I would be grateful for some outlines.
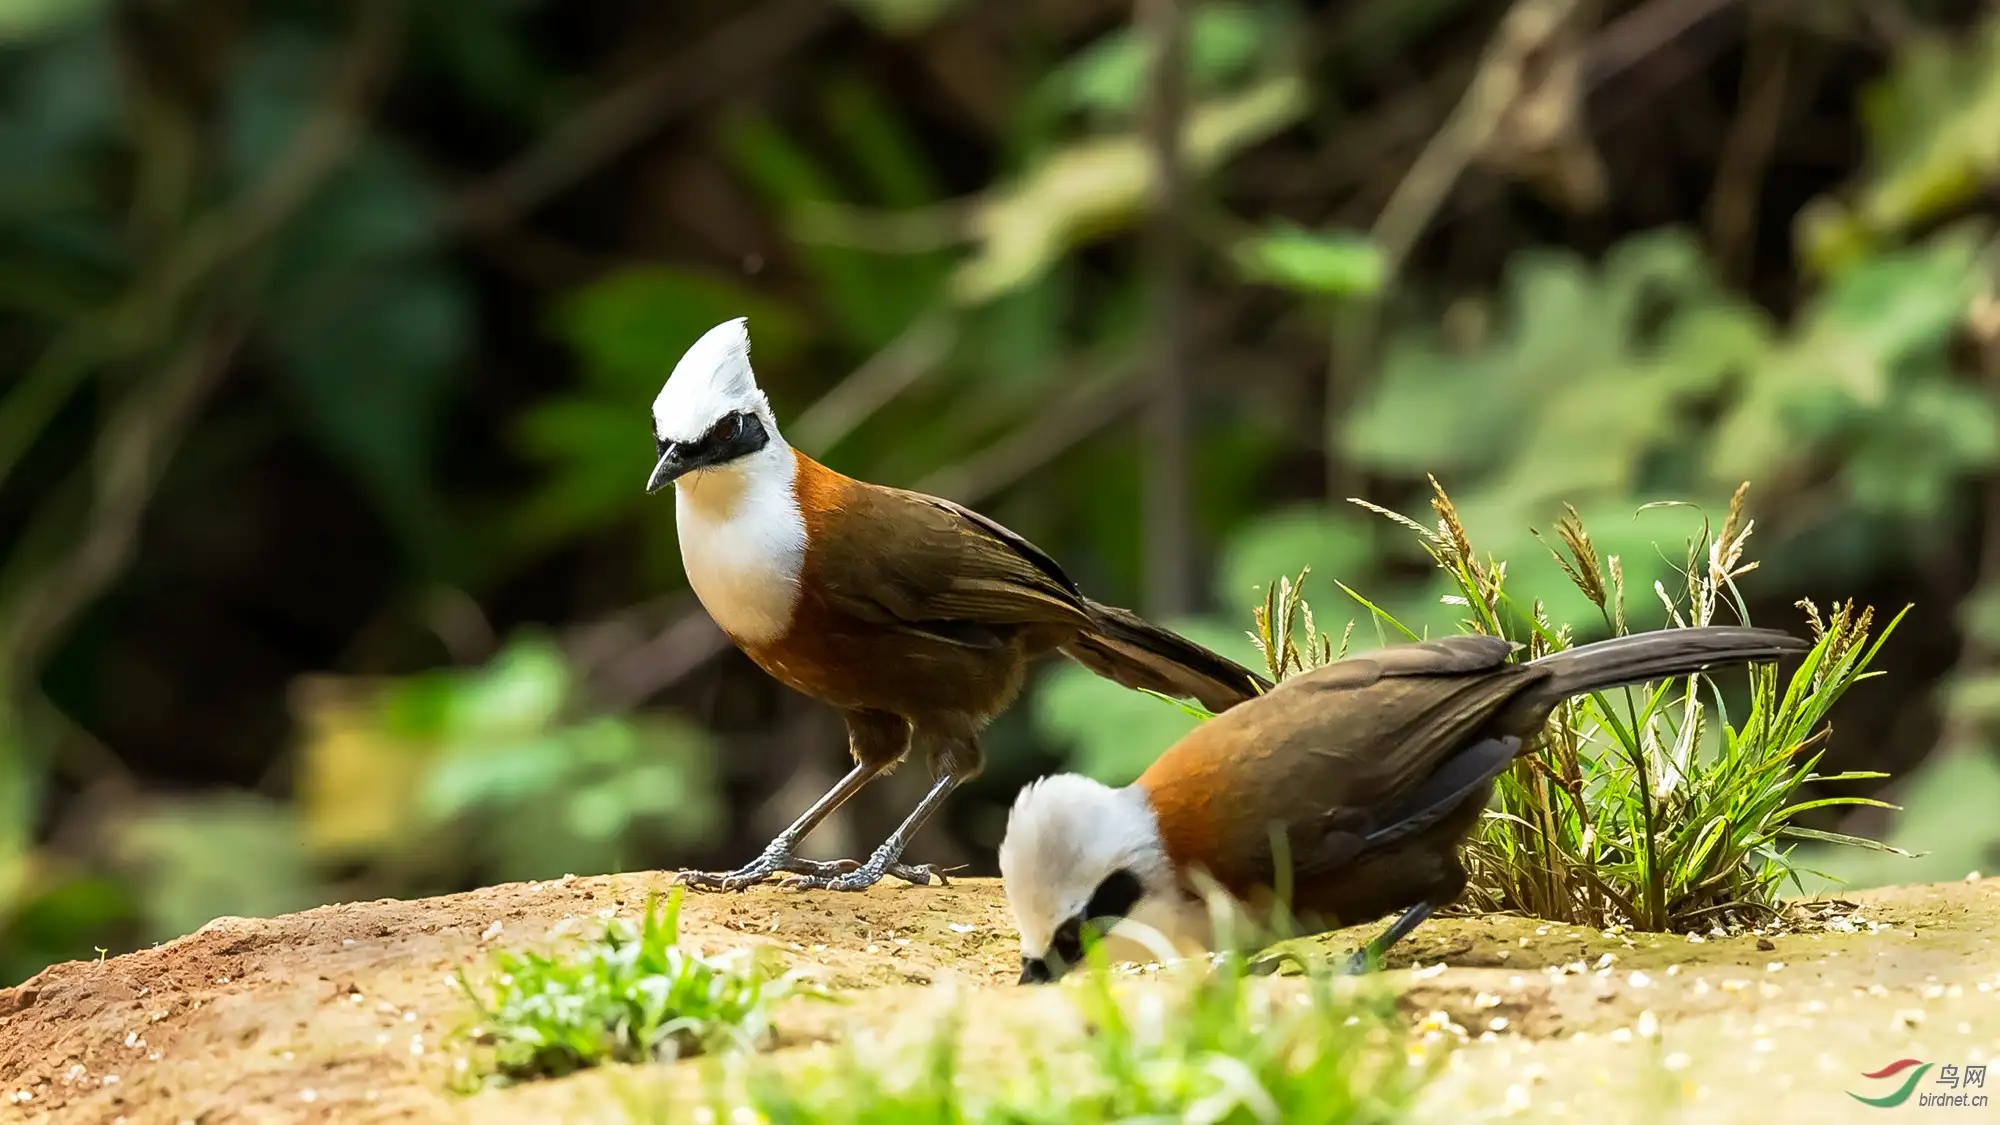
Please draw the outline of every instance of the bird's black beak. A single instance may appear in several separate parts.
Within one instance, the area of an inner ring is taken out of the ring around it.
[[[678,479],[702,465],[688,457],[685,445],[675,442],[668,442],[661,445],[658,459],[646,485],[647,494],[652,494],[664,489]]]
[[[1023,957],[1022,962],[1022,972],[1017,984],[1024,985],[1046,983],[1051,983],[1060,977],[1067,966],[1049,957],[1033,958]]]

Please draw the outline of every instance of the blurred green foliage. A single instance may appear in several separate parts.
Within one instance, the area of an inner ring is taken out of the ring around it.
[[[468,869],[489,880],[546,879],[572,873],[599,873],[628,867],[643,847],[685,847],[714,831],[719,813],[711,786],[709,740],[699,728],[672,714],[605,715],[579,697],[573,671],[559,649],[545,638],[523,635],[481,668],[442,670],[361,687],[327,684],[309,701],[299,787],[306,842],[325,859],[391,865],[448,862],[441,876]]]
[[[1008,16],[950,0],[598,9],[533,0],[317,6],[0,1],[0,975],[184,931],[217,914],[729,854],[760,832],[746,808],[822,748],[782,737],[761,676],[695,652],[669,503],[645,496],[648,403],[685,344],[719,319],[749,315],[759,375],[795,443],[848,473],[973,502],[1052,551],[1095,596],[1131,605],[1148,563],[1141,549],[1156,275],[1142,246],[1157,169],[1144,132],[1153,47],[1122,5],[1054,5]],[[1572,502],[1638,590],[1671,572],[1652,544],[1675,541],[1686,515],[1643,506],[1674,497],[1716,512],[1738,480],[1757,480],[1770,588],[1922,586],[1913,625],[1961,610],[1966,658],[1948,686],[1947,741],[1977,761],[1999,713],[2000,591],[1975,540],[2000,447],[1993,394],[1996,248],[1981,206],[2000,177],[2000,22],[1947,25],[1931,4],[1898,5],[1893,45],[1845,7],[1771,30],[1840,62],[1795,71],[1764,158],[1714,147],[1751,114],[1729,28],[1682,89],[1591,88],[1589,112],[1524,91],[1605,156],[1610,211],[1563,215],[1523,186],[1535,161],[1490,137],[1410,249],[1383,250],[1368,227],[1449,122],[1504,2],[1193,4],[1187,32],[1187,335],[1200,398],[1191,472],[1214,614],[1176,624],[1248,659],[1240,611],[1272,577],[1309,567],[1322,613],[1345,581],[1415,628],[1447,629],[1457,613],[1409,545],[1342,503],[1350,490],[1392,505],[1440,475],[1481,545],[1515,564],[1520,589],[1568,590],[1533,534]],[[1061,760],[1125,779],[1193,720],[1064,667],[990,736],[992,793]],[[1730,236],[1712,215],[1740,196],[1761,233]],[[1558,57],[1602,47],[1595,24],[1551,44]]]

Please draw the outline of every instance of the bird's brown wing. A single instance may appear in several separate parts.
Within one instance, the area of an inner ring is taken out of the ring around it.
[[[1266,885],[1273,876],[1273,828],[1280,828],[1300,878],[1350,856],[1383,816],[1405,806],[1440,767],[1474,740],[1495,712],[1542,674],[1505,661],[1516,646],[1495,637],[1456,636],[1423,643],[1390,647],[1294,676],[1258,699],[1243,703],[1204,724],[1163,755],[1139,782],[1151,793],[1171,849],[1220,857],[1232,870],[1216,873],[1227,884]]]
[[[954,643],[982,645],[1001,643],[996,628],[1042,625],[1080,627],[1089,622],[1082,596],[1054,560],[1002,524],[958,505],[923,494],[862,484],[844,497],[841,508],[824,516],[827,532],[849,547],[843,550],[814,552],[819,587],[834,609],[884,627],[907,629]]]

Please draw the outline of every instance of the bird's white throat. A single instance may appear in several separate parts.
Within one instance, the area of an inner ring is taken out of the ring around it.
[[[776,640],[788,632],[800,593],[800,578],[806,547],[805,525],[794,486],[798,465],[794,452],[774,432],[765,447],[737,460],[688,474],[675,482],[678,539],[687,576],[700,601],[720,627],[739,644],[758,645]]]

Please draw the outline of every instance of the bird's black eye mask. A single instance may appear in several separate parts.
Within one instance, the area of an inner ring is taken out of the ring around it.
[[[1083,961],[1086,944],[1097,940],[1130,912],[1144,896],[1143,884],[1133,872],[1121,869],[1103,879],[1082,912],[1064,921],[1056,930],[1046,955],[1036,958],[1024,957],[1020,984],[1052,982]]]
[[[727,463],[762,449],[769,443],[769,435],[760,418],[753,412],[743,411],[726,415],[715,423],[697,440],[686,442],[668,441],[655,434],[657,462],[647,486],[648,492],[655,492],[690,472]]]

